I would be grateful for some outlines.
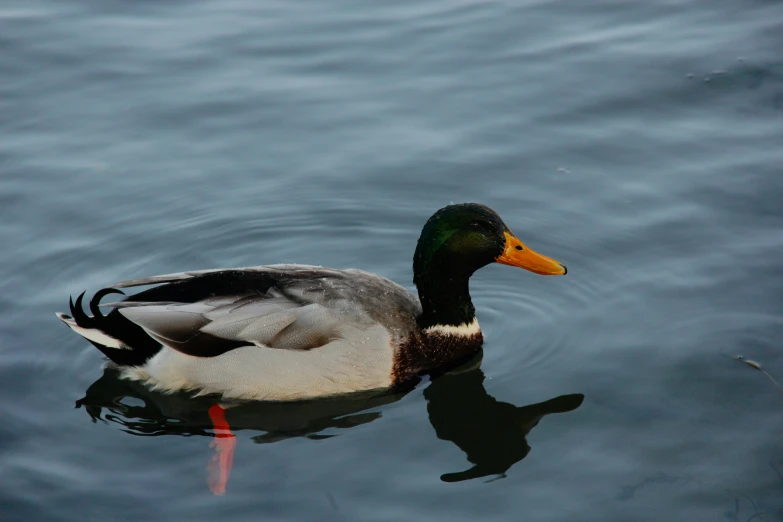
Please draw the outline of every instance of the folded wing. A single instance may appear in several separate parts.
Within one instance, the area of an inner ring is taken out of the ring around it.
[[[331,310],[320,304],[312,303],[303,305],[281,295],[239,295],[189,303],[124,302],[114,304],[122,315],[141,327],[162,344],[189,355],[205,357],[216,356],[238,347],[251,345],[292,350],[310,350],[324,345],[333,340],[341,338],[341,333],[346,327]]]

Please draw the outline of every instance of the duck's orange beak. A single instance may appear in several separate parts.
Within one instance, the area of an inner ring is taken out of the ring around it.
[[[566,267],[554,259],[544,256],[530,249],[517,238],[509,232],[504,232],[506,241],[504,250],[502,254],[496,258],[496,262],[503,264],[519,267],[541,275],[565,275],[567,271]]]

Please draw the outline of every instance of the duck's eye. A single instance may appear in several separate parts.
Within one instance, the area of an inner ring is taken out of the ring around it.
[[[515,246],[516,250],[521,250],[519,251],[523,250],[523,247],[519,245],[517,245]]]

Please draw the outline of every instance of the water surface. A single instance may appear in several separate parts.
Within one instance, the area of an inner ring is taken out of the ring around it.
[[[741,353],[783,381],[783,24],[783,5],[769,1],[541,2],[253,2],[246,0],[171,2],[8,0],[0,6],[0,288],[0,511],[2,520],[513,520],[783,520],[783,396],[762,373],[729,357]],[[472,279],[471,290],[487,342],[479,366],[420,385],[406,395],[286,408],[253,404],[226,414],[236,428],[236,454],[225,496],[214,496],[206,484],[213,439],[205,402],[155,395],[103,374],[101,354],[58,322],[53,312],[66,310],[68,296],[128,278],[193,269],[293,262],[368,269],[412,288],[411,259],[418,233],[430,213],[451,201],[478,201],[495,208],[523,242],[569,266],[567,277],[545,278],[499,265],[485,268]]]

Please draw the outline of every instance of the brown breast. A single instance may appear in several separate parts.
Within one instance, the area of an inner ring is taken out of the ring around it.
[[[427,331],[416,330],[399,346],[395,354],[392,372],[392,382],[394,386],[399,386],[409,381],[419,375],[428,373],[452,365],[473,355],[480,350],[483,343],[483,335],[480,330],[474,334],[466,336]]]

